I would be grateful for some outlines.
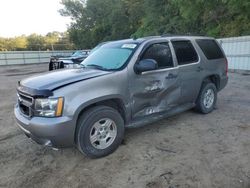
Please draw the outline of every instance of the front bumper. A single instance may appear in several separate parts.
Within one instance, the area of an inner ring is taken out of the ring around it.
[[[28,137],[32,139],[39,144],[53,147],[58,148],[65,147],[69,147],[74,145],[74,141],[75,125],[74,121],[68,117],[63,117],[65,116],[55,118],[37,117],[33,117],[29,118],[22,115],[18,106],[19,105],[15,105],[14,112],[16,119],[17,122],[19,126]]]

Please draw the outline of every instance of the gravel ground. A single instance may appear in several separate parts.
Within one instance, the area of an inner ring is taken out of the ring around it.
[[[0,66],[0,187],[68,187],[101,188],[105,187],[118,188],[122,187],[165,188],[191,187],[206,188],[250,188],[250,74],[231,73],[229,83],[225,89],[219,93],[217,107],[213,112],[207,115],[199,114],[191,110],[147,126],[140,128],[126,130],[125,143],[119,147],[116,152],[104,158],[92,160],[84,156],[74,148],[64,149],[57,151],[35,144],[24,135],[16,125],[13,113],[13,107],[16,100],[16,93],[15,89],[17,81],[32,74],[46,71],[48,67],[45,63],[41,65],[13,66]]]

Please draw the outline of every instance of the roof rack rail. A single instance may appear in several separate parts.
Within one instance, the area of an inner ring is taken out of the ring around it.
[[[155,36],[157,35],[153,36],[148,36],[143,37],[141,38],[145,39],[158,38],[161,36]]]
[[[162,34],[161,37],[169,37],[178,36],[182,36],[177,34],[172,34],[166,33],[168,34]]]
[[[168,34],[162,34],[161,37],[168,37],[181,36],[206,36],[202,34],[192,33],[178,34],[172,34],[166,33]]]

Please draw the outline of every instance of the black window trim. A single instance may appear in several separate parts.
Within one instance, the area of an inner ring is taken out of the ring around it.
[[[174,51],[175,55],[174,53],[176,59],[177,65],[177,67],[181,67],[193,65],[198,64],[200,63],[200,59],[201,59],[199,54],[196,49],[194,44],[191,40],[187,39],[171,39],[171,44],[173,47],[174,48],[174,47],[172,42],[181,41],[183,42],[184,40],[184,42],[187,41],[191,43],[196,53],[198,58],[197,61],[193,61],[193,62],[181,65],[178,63],[178,60],[176,55],[175,50]]]
[[[175,67],[171,67],[159,69],[148,71],[142,72],[140,75],[148,74],[153,73],[163,72],[176,69],[180,68],[177,66],[173,66]]]

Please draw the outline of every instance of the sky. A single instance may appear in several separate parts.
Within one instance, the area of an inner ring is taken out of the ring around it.
[[[64,7],[60,4],[60,0],[0,0],[0,37],[13,37],[23,35],[28,35],[34,33],[45,35],[49,32],[56,31],[63,32],[67,30],[67,26],[70,22],[70,18],[61,16],[58,10]]]

